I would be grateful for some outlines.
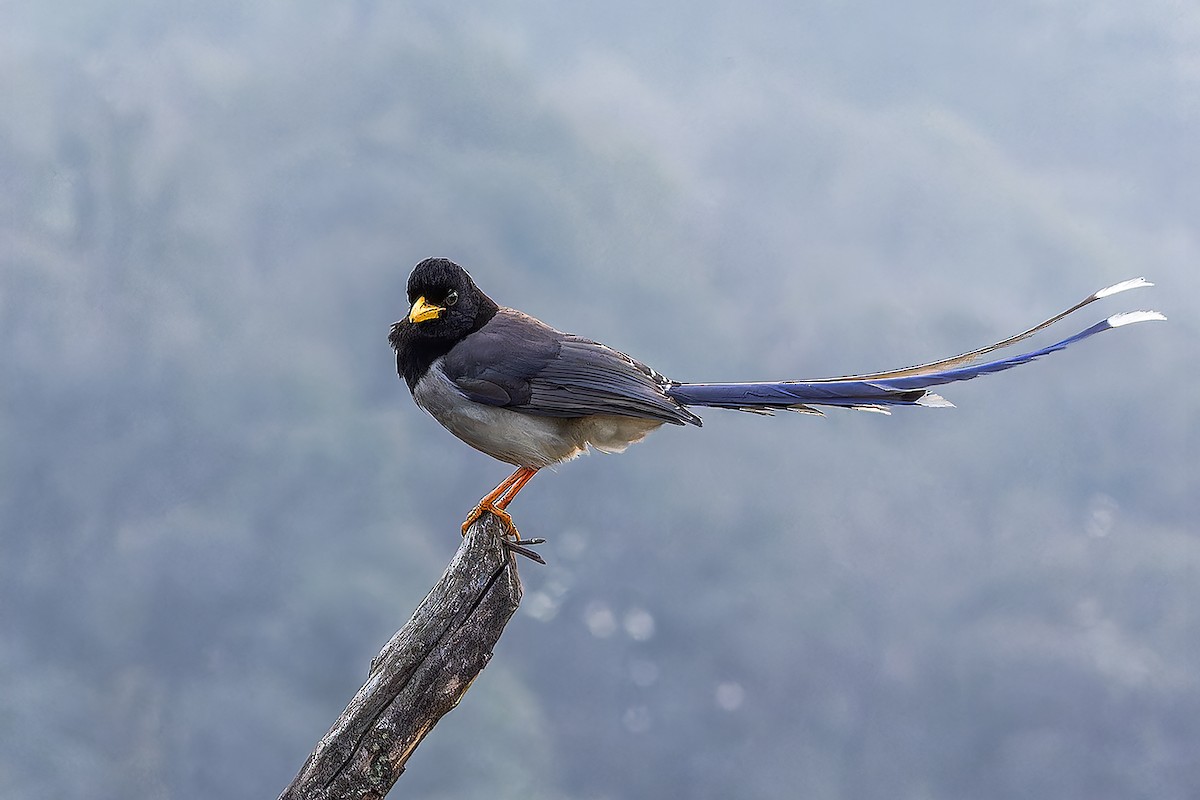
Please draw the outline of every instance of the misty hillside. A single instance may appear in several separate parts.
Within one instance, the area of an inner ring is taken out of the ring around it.
[[[495,300],[625,351],[680,381],[811,378],[904,366],[971,349],[1023,329],[1107,285],[1143,274],[1158,285],[1102,301],[1056,329],[1065,336],[1119,310],[1157,308],[1172,321],[1117,330],[1018,370],[945,388],[956,409],[764,417],[708,409],[703,430],[668,427],[620,456],[593,455],[537,476],[511,508],[524,534],[547,537],[547,567],[521,563],[526,597],[483,676],[412,757],[394,795],[434,798],[1193,798],[1200,783],[1200,469],[1200,387],[1190,373],[1200,359],[1200,10],[1173,3],[1022,3],[989,10],[948,3],[572,4],[197,3],[12,3],[0,8],[0,682],[0,796],[19,798],[274,798],[366,676],[368,662],[434,583],[458,545],[461,518],[509,469],[460,443],[412,404],[387,342],[388,325],[405,313],[407,272],[426,255],[455,258]]]

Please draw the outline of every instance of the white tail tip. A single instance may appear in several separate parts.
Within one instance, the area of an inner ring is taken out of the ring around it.
[[[885,406],[877,404],[860,404],[856,405],[847,406],[849,409],[886,415],[891,415],[891,410]]]
[[[1119,313],[1106,318],[1109,326],[1114,328],[1145,321],[1166,320],[1165,315],[1155,311],[1135,311]]]
[[[954,408],[954,404],[943,397],[933,392],[928,392],[915,403],[918,405],[936,408]]]
[[[1155,285],[1142,277],[1140,277],[1121,282],[1097,291],[1093,296],[1096,300],[1105,297],[1131,289],[1151,286]]]

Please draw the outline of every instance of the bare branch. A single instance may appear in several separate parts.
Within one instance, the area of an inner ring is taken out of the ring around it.
[[[513,555],[503,541],[504,525],[489,513],[471,526],[443,576],[416,610],[409,622],[394,635],[372,662],[368,679],[314,750],[280,800],[308,800],[342,798],[383,798],[404,769],[407,759],[442,715],[455,706],[490,658],[495,645],[519,603],[522,591]]]

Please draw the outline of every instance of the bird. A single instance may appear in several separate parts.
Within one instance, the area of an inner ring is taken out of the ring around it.
[[[404,380],[417,404],[464,443],[517,469],[476,504],[462,525],[463,534],[485,512],[498,516],[518,545],[522,542],[507,507],[540,469],[573,459],[591,449],[612,453],[621,452],[664,424],[701,427],[702,421],[692,408],[708,407],[766,414],[787,410],[822,416],[821,406],[885,413],[898,406],[948,407],[953,405],[930,388],[1018,367],[1107,330],[1166,317],[1155,310],[1116,313],[1065,339],[1015,356],[978,363],[981,357],[1018,343],[1096,301],[1124,291],[1154,285],[1140,277],[1100,289],[1064,311],[1020,333],[960,355],[894,370],[818,379],[720,383],[689,383],[672,380],[631,356],[596,341],[560,331],[516,309],[500,306],[478,287],[466,270],[450,259],[426,258],[415,265],[407,281],[408,314],[391,326],[388,340],[395,352],[398,376]]]

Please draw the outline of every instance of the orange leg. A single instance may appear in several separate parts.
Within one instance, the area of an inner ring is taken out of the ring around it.
[[[469,527],[486,512],[498,516],[510,530],[514,537],[519,539],[519,535],[506,508],[524,486],[537,472],[537,468],[520,467],[483,498],[479,502],[467,517],[462,526],[464,536]]]

